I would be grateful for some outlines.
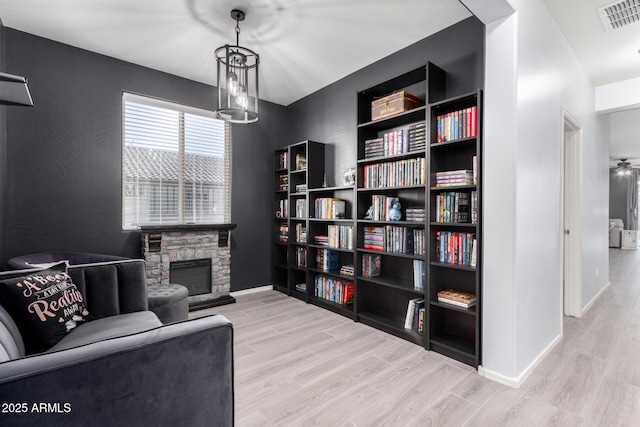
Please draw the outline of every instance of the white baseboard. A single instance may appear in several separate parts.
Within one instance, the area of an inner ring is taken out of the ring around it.
[[[230,292],[230,296],[234,297],[234,298],[239,296],[251,294],[264,291],[273,290],[273,286],[271,285],[266,285],[264,286],[256,287],[233,292]]]
[[[608,281],[603,287],[592,299],[587,305],[583,308],[581,316],[585,316],[584,315],[594,304],[601,296],[611,285],[611,281]]]
[[[508,377],[498,373],[485,369],[481,366],[478,367],[478,371],[479,375],[502,384],[515,388],[519,388],[534,370],[562,339],[562,334],[560,334],[549,344],[527,368],[517,377]]]

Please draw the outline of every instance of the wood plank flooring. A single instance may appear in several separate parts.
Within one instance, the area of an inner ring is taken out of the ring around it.
[[[403,340],[275,291],[266,291],[238,297],[237,303],[191,313],[192,317],[215,313],[223,314],[234,323],[235,344],[235,406],[237,426],[536,426],[640,426],[640,251],[610,249],[610,287],[582,319],[565,317],[563,339],[536,369],[518,390],[482,378],[472,368]]]

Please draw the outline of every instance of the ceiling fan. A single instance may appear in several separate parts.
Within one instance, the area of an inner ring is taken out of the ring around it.
[[[617,164],[616,171],[618,175],[631,175],[633,167],[632,167],[631,163],[627,161],[629,159],[625,158],[621,158],[618,160],[620,160]]]

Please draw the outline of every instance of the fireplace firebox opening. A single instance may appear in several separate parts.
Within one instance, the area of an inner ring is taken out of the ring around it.
[[[212,287],[212,261],[210,258],[202,259],[170,262],[170,283],[180,284],[188,288],[189,292],[189,296],[199,295],[211,293]]]

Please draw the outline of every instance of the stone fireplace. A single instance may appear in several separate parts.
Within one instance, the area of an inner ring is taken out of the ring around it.
[[[230,295],[230,265],[231,257],[229,239],[230,231],[236,226],[232,224],[216,225],[144,226],[141,230],[143,256],[146,262],[147,278],[147,285],[178,283],[189,288],[189,310],[199,309],[236,302]]]

